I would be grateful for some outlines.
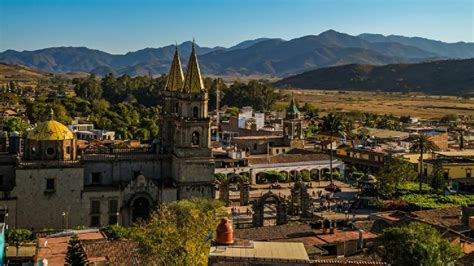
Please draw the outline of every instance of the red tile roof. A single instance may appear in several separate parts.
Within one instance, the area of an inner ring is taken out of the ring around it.
[[[51,236],[40,238],[38,241],[36,260],[36,262],[44,258],[48,260],[49,265],[64,265],[69,241],[71,238],[72,234],[68,236]],[[101,232],[97,231],[98,232],[77,233],[79,240],[105,239],[105,236]]]

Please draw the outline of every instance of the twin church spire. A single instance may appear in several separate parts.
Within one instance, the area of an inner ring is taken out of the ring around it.
[[[193,40],[191,55],[188,62],[186,74],[184,78],[180,60],[177,45],[176,49],[167,80],[165,88],[167,90],[174,91],[195,92],[200,92],[204,87],[200,71],[200,69],[197,57],[195,50],[195,45]]]

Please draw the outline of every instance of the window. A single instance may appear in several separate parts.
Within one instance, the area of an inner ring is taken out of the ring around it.
[[[114,199],[113,200],[109,200],[109,213],[112,214],[116,214],[118,211],[118,201]]]
[[[467,178],[471,178],[471,169],[466,169],[466,176]]]
[[[47,155],[50,155],[51,156],[55,154],[55,149],[52,147],[48,147],[46,151]]]
[[[199,146],[199,133],[196,131],[192,133],[192,137],[191,141],[193,146]]]
[[[276,154],[279,154],[279,149],[276,149]]]
[[[66,147],[66,152],[67,154],[71,154],[71,147],[69,146]]]
[[[91,175],[91,183],[94,184],[99,184],[101,183],[101,179],[102,173],[100,172],[93,172]]]
[[[91,215],[90,226],[93,227],[100,227],[100,216],[94,215],[92,217]]]
[[[178,113],[179,107],[179,103],[177,103],[176,102],[175,107],[174,113]]]
[[[198,118],[199,114],[199,110],[198,107],[194,107],[193,110],[193,116],[194,118]]]
[[[426,171],[428,171],[426,167],[424,167],[423,174],[425,176],[429,175],[427,174],[428,172]]]
[[[0,186],[3,186],[4,184],[4,179],[3,175],[0,175]]]
[[[253,150],[257,150],[257,143],[254,143],[253,148]]]
[[[91,203],[91,214],[100,214],[100,201],[98,200],[92,200]]]
[[[54,191],[55,189],[55,179],[49,178],[50,179],[46,179],[46,191]]]
[[[449,170],[444,170],[444,177],[447,181],[449,178]]]

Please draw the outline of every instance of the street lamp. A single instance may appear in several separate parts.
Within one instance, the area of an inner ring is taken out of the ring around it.
[[[117,227],[119,224],[119,214],[120,216],[119,212],[116,212],[116,218],[117,218],[116,223]]]
[[[6,230],[8,230],[8,215],[9,217],[8,210],[5,214],[5,218]]]
[[[65,227],[65,231],[68,231],[68,212],[62,212],[63,222],[63,227]]]

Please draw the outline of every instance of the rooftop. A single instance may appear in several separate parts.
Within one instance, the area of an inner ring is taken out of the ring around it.
[[[99,239],[97,240],[82,240],[81,243],[82,247],[83,247],[89,261],[102,262],[106,262],[111,265],[140,265],[141,257],[138,250],[138,245],[136,242],[127,240],[118,240],[112,241],[105,239]]]
[[[67,140],[74,139],[74,134],[65,125],[53,120],[41,122],[32,130],[28,134],[27,138],[31,140],[43,141],[50,140]]]
[[[257,140],[274,139],[279,139],[283,137],[284,136],[267,135],[260,135],[258,136],[245,136],[235,137],[232,139],[237,140]]]
[[[276,156],[254,157],[248,157],[248,161],[250,165],[269,164],[279,164],[299,162],[321,161],[325,160],[329,160],[329,155],[325,154],[281,154]]]
[[[373,128],[363,127],[364,128],[359,128],[352,131],[355,134],[361,134],[361,132],[364,132],[364,135],[374,136],[375,138],[384,139],[401,139],[409,137],[409,133],[400,131],[389,130]]]
[[[264,261],[268,262],[272,261],[276,262],[280,261],[295,262],[309,262],[309,258],[303,244],[301,243],[277,242],[268,242],[252,241],[252,246],[212,246],[209,254],[209,258],[216,257],[220,260],[231,259],[229,260],[242,261],[248,260],[255,261]]]
[[[445,157],[474,157],[474,149],[467,149],[465,150],[447,151],[436,151],[435,153]]]
[[[304,243],[305,246],[322,245],[353,240],[357,240],[359,236],[359,230],[347,230],[335,229],[334,233],[323,233],[322,229],[313,229],[310,224],[303,224],[301,225],[283,225],[263,227],[254,228],[238,229],[234,230],[234,237],[259,241],[271,241],[294,242]],[[363,236],[364,239],[377,238],[376,234],[370,232],[364,231]]]
[[[65,260],[67,251],[68,243],[74,233],[77,234],[79,239],[81,240],[104,239],[105,237],[98,229],[96,230],[80,230],[65,232],[58,234],[47,236],[48,237],[39,238],[37,248],[36,262],[44,258],[48,260],[49,265],[65,265]]]

